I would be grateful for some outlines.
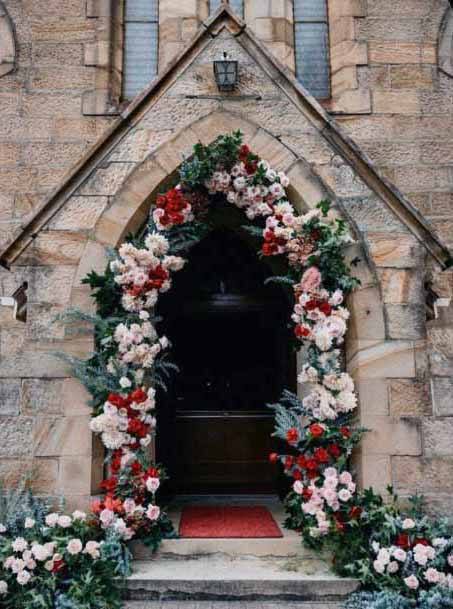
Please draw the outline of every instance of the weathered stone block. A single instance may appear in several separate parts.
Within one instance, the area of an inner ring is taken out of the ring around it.
[[[79,456],[75,457],[65,457],[61,458],[59,464],[58,487],[58,491],[65,495],[68,494],[79,495],[77,494],[88,495],[91,491],[91,456],[86,457]]]
[[[77,264],[82,254],[86,239],[84,235],[76,232],[62,231],[41,231],[33,242],[17,261],[17,265],[53,265],[64,266]]]
[[[63,380],[25,379],[22,384],[22,393],[21,410],[22,414],[31,415],[58,414],[62,414],[62,398]]]
[[[88,403],[91,398],[90,395],[79,381],[73,378],[63,380],[63,388],[60,403],[63,411],[66,416],[77,416],[81,415],[86,416],[91,416],[92,410]]]
[[[423,282],[423,275],[418,269],[410,270],[386,269],[380,267],[377,271],[379,277],[384,303],[391,304],[423,304],[425,296]]]
[[[406,115],[417,114],[420,112],[420,100],[417,91],[383,91],[375,90],[373,93],[373,110],[375,113],[392,114],[408,114]]]
[[[389,236],[377,233],[368,233],[367,238],[372,258],[377,267],[404,268],[421,268],[425,254],[423,247],[411,236],[404,233]]]
[[[375,287],[370,287],[357,290],[351,294],[348,300],[348,305],[351,315],[349,322],[349,328],[348,339],[360,338],[360,340],[381,340],[385,339],[385,328],[383,310],[380,298],[379,288]]]
[[[79,190],[78,194],[91,196],[96,195],[113,196],[119,189],[129,174],[135,167],[134,163],[122,163],[111,162],[106,168],[97,168],[91,176]]]
[[[453,416],[453,378],[447,378],[435,377],[431,379],[431,389],[433,398],[434,414],[437,416]]]
[[[374,492],[387,496],[387,486],[391,484],[391,460],[390,456],[380,455],[368,455],[362,453],[358,455],[358,482],[362,488],[373,488]]]
[[[427,457],[453,456],[453,444],[452,440],[453,436],[453,417],[444,417],[440,419],[424,419],[423,424],[423,436],[424,452]]]
[[[11,416],[19,414],[21,397],[21,383],[19,379],[7,379],[0,382],[0,416]]]
[[[10,458],[31,456],[33,449],[32,431],[33,425],[33,419],[29,417],[0,417],[0,457]]]
[[[453,328],[443,327],[431,327],[429,330],[429,344],[430,342],[429,356],[432,374],[435,376],[453,376]]]
[[[73,278],[76,272],[76,266],[42,266],[38,267],[30,267],[27,274],[28,284],[28,294],[29,302],[34,303],[51,303],[55,305],[65,305],[69,302]]]
[[[71,416],[69,417],[51,418],[45,417],[38,419],[35,424],[34,432],[35,454],[38,456],[91,456],[91,432],[89,427],[90,417],[86,416]]]
[[[384,304],[388,334],[390,338],[397,339],[410,339],[415,340],[422,338],[426,335],[426,314],[424,305],[412,304],[406,304],[402,305],[396,304]]]
[[[348,371],[357,378],[414,378],[416,373],[415,360],[414,343],[409,341],[387,341],[383,342],[369,341],[362,341],[352,358],[348,362]]]
[[[392,473],[394,485],[397,492],[407,493],[412,495],[416,493],[422,494],[432,492],[453,492],[453,459],[445,458],[425,458],[396,456],[392,458]]]
[[[410,419],[396,421],[389,417],[366,414],[361,416],[361,425],[370,430],[364,436],[362,443],[362,450],[364,454],[395,455],[422,455],[422,450],[421,435],[418,421]]]
[[[431,414],[431,404],[429,388],[427,383],[421,381],[405,379],[396,379],[390,381],[389,391],[390,403],[390,416],[397,418],[411,416],[422,416]]]
[[[92,196],[88,197],[71,197],[49,225],[52,230],[66,230],[71,231],[92,229],[108,203],[108,197],[100,196]]]
[[[365,417],[372,416],[389,416],[389,403],[388,386],[389,382],[385,379],[358,379],[355,385],[359,398],[361,416]]]

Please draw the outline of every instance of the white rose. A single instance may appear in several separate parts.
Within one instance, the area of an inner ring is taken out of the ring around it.
[[[0,534],[2,534],[6,532],[7,530],[5,526],[4,525],[0,523]]]
[[[85,546],[84,553],[85,553],[91,556],[91,558],[96,559],[100,557],[100,545],[98,542],[94,541],[88,541]]]
[[[17,537],[12,544],[12,547],[13,551],[18,552],[22,552],[27,549],[28,545],[27,541],[23,538],[21,537]]]
[[[103,509],[105,510],[102,510],[99,516],[101,522],[104,527],[108,526],[113,522],[114,518],[114,512],[108,509]]]
[[[4,595],[7,594],[8,590],[8,586],[6,581],[0,580],[0,595]]]
[[[350,491],[346,489],[343,489],[339,491],[338,496],[340,500],[345,502],[350,500],[352,495],[351,495]]]
[[[405,551],[401,548],[397,548],[393,551],[393,555],[398,561],[403,562],[406,560],[407,555]]]
[[[385,570],[385,564],[379,561],[380,560],[376,560],[373,562],[373,566],[376,572],[382,574],[383,574]]]
[[[58,525],[63,528],[67,528],[71,526],[72,522],[72,520],[69,516],[65,515],[63,515],[58,517]]]
[[[301,495],[304,489],[304,485],[303,484],[300,480],[296,480],[293,485],[293,489],[295,493]]]
[[[131,382],[127,377],[121,377],[119,381],[120,386],[123,388],[127,388],[131,387],[132,383]]]
[[[381,548],[378,553],[377,558],[378,561],[381,562],[386,565],[390,562],[390,555],[389,551],[385,548]]]
[[[68,542],[67,547],[67,549],[68,553],[72,555],[76,555],[80,553],[83,549],[83,545],[80,539],[72,539]]]
[[[148,491],[154,493],[157,491],[160,485],[160,481],[159,478],[148,478],[146,481],[146,486]]]
[[[388,564],[387,568],[387,572],[390,574],[393,574],[397,572],[399,570],[399,566],[397,562],[396,561],[392,561]]]
[[[77,510],[73,512],[72,517],[74,520],[78,520],[85,521],[87,516],[87,514],[86,513],[82,511]]]
[[[25,520],[25,521],[24,525],[26,529],[29,529],[34,527],[36,523],[34,519],[27,517]]]
[[[17,582],[21,585],[25,585],[29,582],[31,578],[31,574],[28,571],[25,570],[21,571],[17,574]]]
[[[40,561],[44,561],[48,559],[50,554],[47,548],[43,545],[38,544],[34,544],[31,549],[34,557],[38,560]]]
[[[402,528],[406,530],[407,529],[411,529],[415,527],[415,523],[413,519],[408,518],[404,520],[402,524]]]
[[[403,580],[407,587],[414,590],[418,589],[419,585],[419,581],[415,575],[410,575],[412,576],[407,577]]]
[[[158,506],[150,504],[147,509],[146,512],[146,516],[147,516],[149,520],[154,521],[158,519],[160,515],[160,509]]]

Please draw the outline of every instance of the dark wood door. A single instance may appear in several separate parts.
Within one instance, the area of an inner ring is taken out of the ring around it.
[[[263,270],[260,262],[237,250],[243,247],[229,237],[216,235],[216,249],[212,252],[212,243],[203,244],[192,254],[189,266],[173,294],[178,297],[161,310],[165,319],[165,330],[172,343],[173,359],[180,369],[163,400],[159,415],[157,457],[165,463],[171,477],[173,492],[182,494],[225,493],[272,493],[277,491],[276,469],[268,463],[268,454],[277,448],[271,435],[273,430],[273,412],[266,406],[278,399],[283,388],[293,385],[294,365],[288,341],[288,305],[284,297],[276,298],[275,290],[263,288]],[[187,278],[195,279],[204,267],[204,278],[209,284],[213,275],[205,268],[214,266],[216,278],[207,295],[187,288]],[[235,251],[234,260],[239,253],[246,257],[247,268],[228,260],[228,252],[233,244]],[[220,239],[223,264],[215,264]],[[247,281],[243,274],[250,275],[253,265],[253,279]]]

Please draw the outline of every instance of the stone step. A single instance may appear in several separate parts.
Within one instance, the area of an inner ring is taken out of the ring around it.
[[[283,538],[269,539],[170,539],[162,542],[157,554],[153,554],[141,541],[130,542],[130,549],[135,560],[147,561],[162,558],[197,556],[205,556],[215,554],[222,554],[234,558],[243,556],[270,557],[299,557],[308,559],[317,558],[317,554],[303,546],[300,537],[296,534],[285,534]]]
[[[172,600],[189,601],[282,601],[337,602],[343,599],[359,586],[356,580],[339,578],[331,573],[327,564],[320,560],[297,558],[266,558],[247,556],[233,558],[215,554],[208,556],[160,559],[151,561],[138,561],[133,563],[134,572],[127,580],[127,601],[167,601]]]
[[[319,602],[298,602],[270,601],[266,602],[260,601],[256,602],[226,601],[170,601],[130,601],[125,603],[124,609],[341,609],[341,604],[337,603]]]

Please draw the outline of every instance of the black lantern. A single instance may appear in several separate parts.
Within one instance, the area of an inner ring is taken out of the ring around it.
[[[238,79],[238,61],[228,59],[228,54],[224,51],[224,56],[222,60],[218,60],[214,61],[214,72],[217,85],[220,91],[233,91],[237,85]]]

